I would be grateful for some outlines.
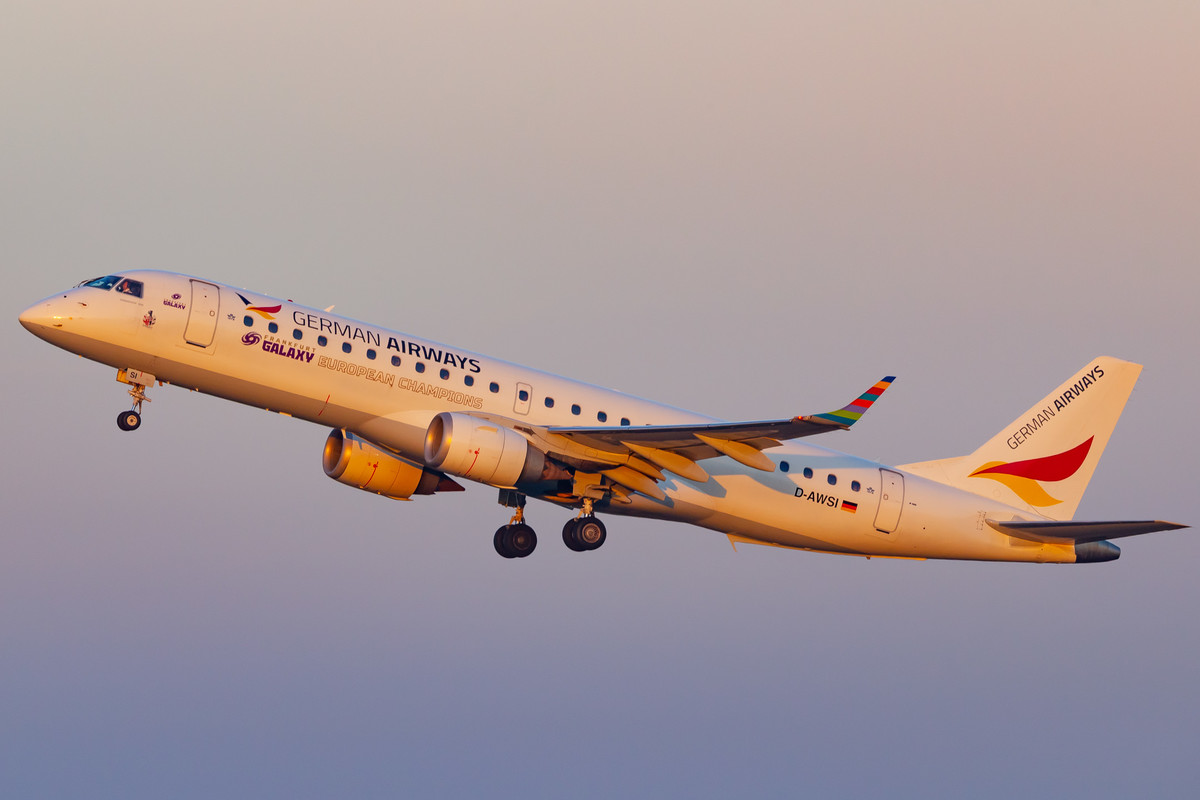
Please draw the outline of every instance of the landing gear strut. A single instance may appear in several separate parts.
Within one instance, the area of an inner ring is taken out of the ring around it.
[[[580,516],[567,522],[563,527],[562,536],[565,545],[574,552],[583,552],[598,549],[606,541],[606,529],[603,523],[593,515],[593,500],[586,498],[583,501],[583,509]]]
[[[133,399],[132,409],[120,413],[117,418],[117,426],[124,431],[132,431],[140,427],[142,403],[151,401],[145,393],[149,384],[153,383],[154,376],[135,370],[118,370],[117,381],[131,385],[128,393]]]
[[[521,495],[517,509],[510,523],[498,529],[494,536],[493,543],[498,554],[506,558],[525,558],[533,552],[537,544],[537,536],[533,529],[524,522],[523,505],[525,496]]]

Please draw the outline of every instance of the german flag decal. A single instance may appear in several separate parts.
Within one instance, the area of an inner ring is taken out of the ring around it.
[[[841,501],[841,510],[846,511],[850,513],[856,513],[858,504],[853,502],[847,501]]]

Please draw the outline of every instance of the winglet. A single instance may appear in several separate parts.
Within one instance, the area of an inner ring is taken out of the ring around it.
[[[848,428],[860,419],[863,415],[894,381],[895,376],[886,376],[852,402],[841,409],[831,412],[813,415],[807,419],[829,422],[843,428]]]

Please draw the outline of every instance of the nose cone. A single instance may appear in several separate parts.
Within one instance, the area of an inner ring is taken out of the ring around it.
[[[36,334],[39,328],[45,327],[49,320],[49,316],[47,311],[49,303],[41,302],[31,306],[20,313],[19,318],[20,324],[28,330]]]
[[[41,301],[31,306],[19,314],[19,323],[32,333],[42,338],[54,330],[61,328],[68,317],[65,311],[67,299],[62,295],[57,295]]]

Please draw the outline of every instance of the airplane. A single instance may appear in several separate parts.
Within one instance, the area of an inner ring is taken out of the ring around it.
[[[133,403],[116,421],[123,431],[138,430],[150,386],[172,384],[330,427],[321,458],[325,474],[343,484],[398,500],[463,489],[460,479],[492,486],[513,516],[493,534],[493,547],[504,558],[523,558],[534,552],[538,537],[525,518],[526,498],[540,499],[568,511],[561,538],[571,551],[588,552],[604,545],[608,532],[598,513],[678,521],[719,532],[731,541],[853,556],[1047,563],[1105,562],[1121,555],[1111,539],[1187,527],[1163,521],[1075,521],[1074,514],[1142,367],[1108,356],[1096,358],[969,455],[892,467],[811,444],[808,438],[851,428],[895,380],[885,376],[841,408],[786,419],[728,422],[369,324],[202,278],[155,270],[137,270],[90,279],[28,307],[18,319],[28,331],[57,347],[115,368]]]

